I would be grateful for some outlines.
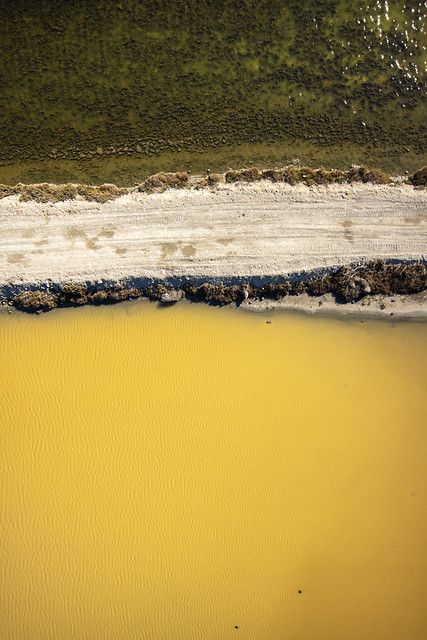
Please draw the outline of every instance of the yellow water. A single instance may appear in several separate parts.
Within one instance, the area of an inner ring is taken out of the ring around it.
[[[168,310],[146,304],[130,303],[118,307],[61,311],[35,317],[20,315],[0,317],[0,444],[0,640],[114,640],[119,639],[178,640],[240,638],[258,640],[424,640],[427,632],[426,590],[427,586],[427,434],[424,416],[427,325],[352,322],[279,315],[266,316],[183,304]]]

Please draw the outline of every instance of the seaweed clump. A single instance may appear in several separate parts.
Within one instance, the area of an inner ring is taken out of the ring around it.
[[[136,288],[128,288],[120,285],[116,285],[111,288],[100,290],[93,293],[88,296],[88,301],[94,304],[115,303],[131,299],[135,299],[141,296],[142,292]]]
[[[368,294],[375,295],[390,295],[397,294],[406,295],[419,293],[427,288],[427,269],[424,263],[404,264],[388,264],[381,260],[375,260],[354,268],[342,267],[330,276],[331,286],[331,291],[341,302],[349,302],[356,301]]]
[[[119,187],[113,184],[106,183],[98,186],[86,185],[77,185],[77,194],[86,200],[100,203],[104,203],[108,201],[113,200],[123,195],[127,194],[129,190],[126,188]]]
[[[48,311],[58,306],[58,298],[56,295],[39,290],[23,291],[17,294],[12,300],[13,304],[19,309],[30,312],[41,311]]]
[[[239,303],[251,295],[253,295],[253,288],[248,285],[225,285],[221,283],[217,284],[208,283],[204,283],[198,286],[188,285],[184,286],[185,297],[190,300],[207,302],[209,304],[226,305],[234,302]]]
[[[225,181],[228,183],[239,181],[250,182],[254,182],[260,180],[263,176],[262,172],[256,167],[251,167],[238,170],[229,169],[225,174]]]
[[[80,197],[88,201],[103,203],[128,193],[128,189],[124,188],[120,188],[113,184],[92,185],[80,184],[51,184],[47,183],[31,184],[25,184],[19,183],[14,186],[0,185],[0,199],[9,196],[18,195],[21,202],[34,201],[40,203],[53,203],[68,200],[73,200]]]
[[[214,186],[220,183],[226,182],[225,181],[225,175],[221,173],[209,173],[206,180],[208,186]]]
[[[271,299],[278,300],[286,296],[291,294],[293,290],[293,284],[288,280],[278,283],[268,283],[261,287],[256,290],[256,296],[260,299],[266,298]]]
[[[314,168],[294,163],[283,167],[264,170],[263,171],[254,166],[237,170],[230,169],[224,173],[209,173],[200,177],[195,177],[191,180],[188,172],[161,172],[146,178],[137,188],[138,192],[147,193],[160,193],[167,190],[192,186],[199,188],[216,185],[220,183],[232,183],[239,182],[252,183],[263,179],[295,185],[301,183],[309,186],[359,182],[364,183],[387,184],[392,181],[391,177],[383,171],[379,169],[353,165],[349,170]],[[117,187],[113,184],[92,185],[86,184],[51,184],[47,183],[31,184],[18,183],[14,186],[0,184],[0,199],[17,194],[22,202],[52,203],[79,198],[93,202],[104,203],[131,192],[133,189]],[[425,166],[408,179],[413,185],[426,186],[427,170]]]
[[[426,187],[427,185],[427,166],[424,166],[418,170],[412,175],[408,178],[408,181],[415,186],[422,186]]]
[[[349,170],[318,168],[314,168],[307,166],[303,166],[296,162],[283,167],[264,170],[262,171],[255,167],[251,167],[246,169],[234,170],[230,169],[225,174],[225,182],[230,183],[239,181],[246,182],[254,182],[263,179],[269,180],[273,182],[283,182],[292,185],[300,183],[310,185],[326,185],[336,183],[340,184],[356,182],[382,184],[389,184],[392,180],[388,174],[379,169],[353,165]]]
[[[335,272],[331,278],[331,290],[334,294],[337,300],[346,303],[356,301],[372,291],[371,287],[367,279],[360,274],[353,273],[355,272],[347,267],[342,267]]]
[[[381,184],[387,184],[391,182],[391,178],[386,173],[379,169],[373,169],[360,166],[353,166],[348,170],[318,168],[314,168],[305,166],[290,165],[282,168],[263,171],[262,177],[275,182],[285,182],[292,185],[303,183],[309,185],[326,185],[335,183],[338,184],[357,182]]]
[[[59,304],[66,306],[79,306],[87,304],[88,300],[88,292],[87,288],[85,284],[75,283],[68,283],[61,286],[59,297]]]
[[[347,182],[359,182],[366,183],[370,182],[376,184],[388,184],[392,181],[390,176],[382,170],[377,168],[372,168],[361,166],[353,165],[347,172]]]
[[[318,278],[310,279],[305,283],[303,285],[305,290],[309,295],[314,296],[321,296],[330,293],[334,290],[334,282],[332,277],[328,274]]]
[[[427,289],[427,268],[424,262],[420,262],[411,264],[388,264],[381,260],[368,262],[363,269],[361,275],[368,281],[372,294],[382,294],[386,295],[399,294],[415,294]]]
[[[31,312],[40,311],[48,311],[57,307],[80,306],[88,304],[103,304],[114,303],[137,298],[142,296],[144,292],[142,290],[132,287],[125,287],[119,284],[115,284],[110,287],[96,291],[91,291],[86,284],[80,283],[66,283],[60,286],[58,293],[49,293],[42,290],[34,290],[21,292],[11,299],[12,303],[19,309]]]
[[[146,289],[144,293],[151,301],[161,301],[162,296],[166,294],[168,290],[168,288],[167,287],[161,284],[157,284],[153,286]]]
[[[327,294],[333,295],[338,302],[347,303],[355,302],[368,295],[407,295],[419,293],[427,289],[427,268],[425,262],[392,264],[381,260],[374,260],[363,264],[342,266],[318,277],[308,275],[296,279],[288,278],[258,286],[247,283],[229,285],[222,283],[205,282],[199,285],[188,283],[179,288],[168,286],[160,282],[146,289],[124,286],[120,283],[105,286],[100,290],[83,283],[70,283],[62,284],[56,293],[40,290],[22,291],[10,299],[13,305],[22,310],[31,312],[40,311],[48,311],[58,306],[80,306],[86,304],[114,303],[136,298],[143,297],[166,304],[173,304],[185,297],[191,301],[204,302],[211,305],[227,305],[233,303],[239,304],[248,298],[279,300],[287,296],[297,296],[304,293],[308,295],[317,297]]]
[[[153,193],[159,193],[171,188],[182,188],[188,183],[189,175],[187,172],[160,172],[147,178],[138,187],[138,192]]]
[[[144,295],[152,301],[156,301],[165,304],[173,304],[177,302],[185,296],[183,289],[166,286],[158,282],[157,284],[149,288],[144,291]]]
[[[289,295],[299,295],[303,293],[316,297],[328,294],[334,295],[337,301],[344,303],[354,302],[368,295],[385,295],[389,296],[394,294],[407,295],[419,293],[427,289],[427,269],[424,263],[398,264],[390,264],[380,260],[374,260],[362,265],[354,266],[343,266],[322,276],[293,282],[286,280],[281,283],[269,283],[256,289],[255,295],[260,299],[266,298],[277,300]]]

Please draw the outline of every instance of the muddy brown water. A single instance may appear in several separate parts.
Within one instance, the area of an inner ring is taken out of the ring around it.
[[[153,640],[245,638],[255,640],[311,639],[424,640],[427,623],[425,596],[427,585],[426,454],[427,450],[425,373],[427,325],[315,319],[283,314],[256,314],[184,304],[170,309],[139,302],[110,307],[63,310],[40,316],[0,316],[1,407],[0,508],[0,626],[2,640],[141,638]]]

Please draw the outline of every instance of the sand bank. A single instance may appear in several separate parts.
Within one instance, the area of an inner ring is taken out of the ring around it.
[[[129,281],[154,282],[161,280],[174,286],[179,282],[223,281],[268,279],[303,272],[320,272],[336,266],[375,259],[405,261],[422,259],[427,253],[427,192],[406,184],[376,185],[370,184],[353,184],[320,186],[292,185],[262,181],[252,184],[218,184],[213,188],[193,189],[170,189],[162,193],[146,194],[135,190],[106,203],[89,202],[80,198],[53,203],[23,202],[15,195],[0,199],[0,284],[4,292],[9,286],[15,291],[38,283],[45,287],[62,282],[89,282],[93,283]]]
[[[169,190],[160,194],[131,193],[104,204],[77,200],[54,203],[20,202],[16,196],[0,199],[0,282],[77,281],[107,278],[114,280],[136,276],[163,278],[176,275],[219,277],[236,276],[278,275],[374,258],[419,259],[427,252],[427,191],[417,190],[408,185],[334,185],[326,187],[291,186],[264,182],[254,184],[220,185],[214,189],[191,190]]]
[[[367,296],[351,303],[343,304],[337,304],[335,297],[331,294],[327,294],[317,297],[310,296],[304,293],[298,296],[289,296],[277,301],[273,300],[248,300],[239,305],[241,309],[250,312],[260,312],[281,311],[302,313],[306,315],[327,316],[341,316],[351,319],[381,319],[427,321],[427,291],[416,294],[387,296],[379,295]]]

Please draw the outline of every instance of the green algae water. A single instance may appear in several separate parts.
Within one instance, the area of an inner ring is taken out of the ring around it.
[[[230,166],[281,164],[296,156],[307,164],[344,167],[353,162],[376,165],[397,174],[426,164],[426,64],[426,3],[421,0],[256,0],[185,0],[146,2],[139,0],[39,0],[17,0],[0,3],[0,136],[0,180],[6,183],[44,181],[112,182],[128,186],[159,170],[223,170]]]
[[[160,309],[147,303],[127,303],[120,306],[59,311],[41,316],[0,316],[0,488],[0,633],[2,640],[176,639],[333,640],[424,640],[426,627],[427,556],[425,386],[427,325],[309,319],[295,315],[250,315],[231,310],[185,305]]]

